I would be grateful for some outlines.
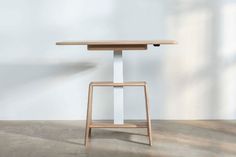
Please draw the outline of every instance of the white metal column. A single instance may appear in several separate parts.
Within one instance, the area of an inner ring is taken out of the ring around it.
[[[114,87],[114,124],[123,124],[124,122],[124,98],[123,87]],[[113,82],[116,83],[123,83],[123,63],[122,54],[122,50],[118,50],[120,51],[114,51],[113,70]]]

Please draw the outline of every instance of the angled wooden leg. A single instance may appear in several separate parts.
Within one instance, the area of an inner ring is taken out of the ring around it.
[[[92,124],[92,111],[93,97],[93,85],[91,85],[91,92],[90,105],[90,115],[89,113],[90,117],[89,116],[90,121],[89,124]],[[91,137],[92,128],[90,126],[89,129],[89,137]]]
[[[145,98],[146,108],[146,112],[147,126],[148,124],[147,129],[149,140],[149,144],[151,147],[152,143],[152,137],[151,126],[150,111],[149,98],[148,93],[147,89],[148,91],[147,86],[147,85],[145,82],[144,88]]]
[[[88,97],[87,112],[86,124],[85,135],[85,139],[84,143],[86,147],[87,146],[89,134],[89,132],[91,120],[92,114],[91,116],[92,103],[91,99],[92,101],[92,85],[90,82],[88,93]]]

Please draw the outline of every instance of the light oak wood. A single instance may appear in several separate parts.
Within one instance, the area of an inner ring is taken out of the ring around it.
[[[89,120],[90,120],[89,124],[93,123],[92,122],[92,111],[93,97],[93,89],[91,86],[90,93],[90,110],[89,114],[90,114]],[[92,128],[89,127],[89,137],[91,137]]]
[[[90,50],[113,50],[115,53],[115,51],[124,50],[146,50],[148,45],[160,46],[161,45],[166,44],[176,44],[176,41],[172,40],[106,40],[100,41],[102,40],[97,41],[95,40],[93,41],[68,41],[56,42],[56,45],[87,45],[87,49]]]
[[[90,85],[95,86],[112,86],[116,87],[117,86],[142,86],[146,85],[146,82],[144,81],[140,82],[125,82],[121,83],[107,82],[91,82]]]
[[[90,127],[93,128],[147,128],[148,124],[146,123],[136,123],[138,124],[132,123],[119,124],[107,123],[94,123],[90,124]]]
[[[147,128],[147,135],[149,140],[149,144],[150,146],[152,145],[152,141],[151,124],[150,115],[149,98],[147,90],[147,86],[146,82],[142,81],[144,82],[126,82],[122,83],[106,82],[91,82],[89,85],[88,97],[87,114],[86,124],[85,135],[85,146],[87,146],[88,142],[88,138],[91,137],[91,129],[94,128]],[[95,86],[99,86],[103,87],[110,86],[116,87],[117,86],[142,86],[144,89],[145,100],[146,112],[146,123],[133,124],[131,123],[120,124],[102,123],[93,123],[92,118],[92,109],[93,89]]]
[[[88,98],[87,113],[86,123],[85,136],[85,146],[87,146],[89,134],[90,131],[91,133],[90,127],[89,127],[92,121],[92,93],[93,95],[92,91],[93,93],[92,88],[92,86],[89,86],[88,94]]]
[[[149,100],[147,86],[147,84],[145,84],[144,87],[145,99],[146,109],[146,113],[147,125],[148,125],[147,129],[149,140],[149,144],[152,145],[152,139],[151,124],[150,111]]]
[[[171,44],[176,44],[177,42],[173,40],[91,40],[89,41],[66,41],[56,42],[56,45],[154,45]]]
[[[133,44],[135,45],[131,44],[133,45],[88,45],[87,48],[89,50],[113,50],[115,52],[121,50],[145,50],[147,49],[147,45],[143,44]]]

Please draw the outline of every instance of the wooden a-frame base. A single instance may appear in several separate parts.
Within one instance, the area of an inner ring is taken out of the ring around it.
[[[122,83],[104,82],[91,82],[89,85],[88,96],[87,115],[86,122],[85,137],[85,141],[84,142],[86,147],[88,143],[88,139],[91,135],[91,129],[94,128],[147,128],[147,135],[149,140],[149,144],[151,147],[152,143],[151,122],[150,117],[149,96],[148,98],[147,86],[146,82],[128,82]],[[144,87],[144,91],[146,108],[146,123],[134,124],[126,124],[128,123],[123,124],[119,124],[101,123],[93,123],[92,120],[92,109],[93,91],[93,87],[95,86],[111,86],[115,87],[132,86],[140,86]]]

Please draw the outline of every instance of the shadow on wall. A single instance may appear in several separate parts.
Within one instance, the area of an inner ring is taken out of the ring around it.
[[[0,93],[5,92],[12,89],[26,85],[26,84],[36,82],[42,80],[51,78],[56,79],[64,78],[73,75],[81,73],[86,73],[96,67],[96,63],[86,62],[76,62],[74,63],[68,62],[66,63],[45,63],[39,64],[41,63],[23,64],[4,64],[0,65],[0,86],[1,88]]]
[[[90,73],[96,67],[96,63],[88,62],[77,62],[79,63],[68,62],[61,63],[56,63],[14,64],[1,64],[0,69],[0,103],[1,109],[0,114],[0,118],[5,119],[27,119],[60,119],[62,116],[64,120],[69,117],[70,120],[76,117],[80,118],[84,117],[83,113],[79,110],[84,110],[85,102],[83,102],[83,96],[87,93],[81,94],[79,91],[85,87],[86,83],[81,84],[78,80],[86,78],[88,72]],[[74,103],[76,98],[76,102],[80,102],[80,104]]]

